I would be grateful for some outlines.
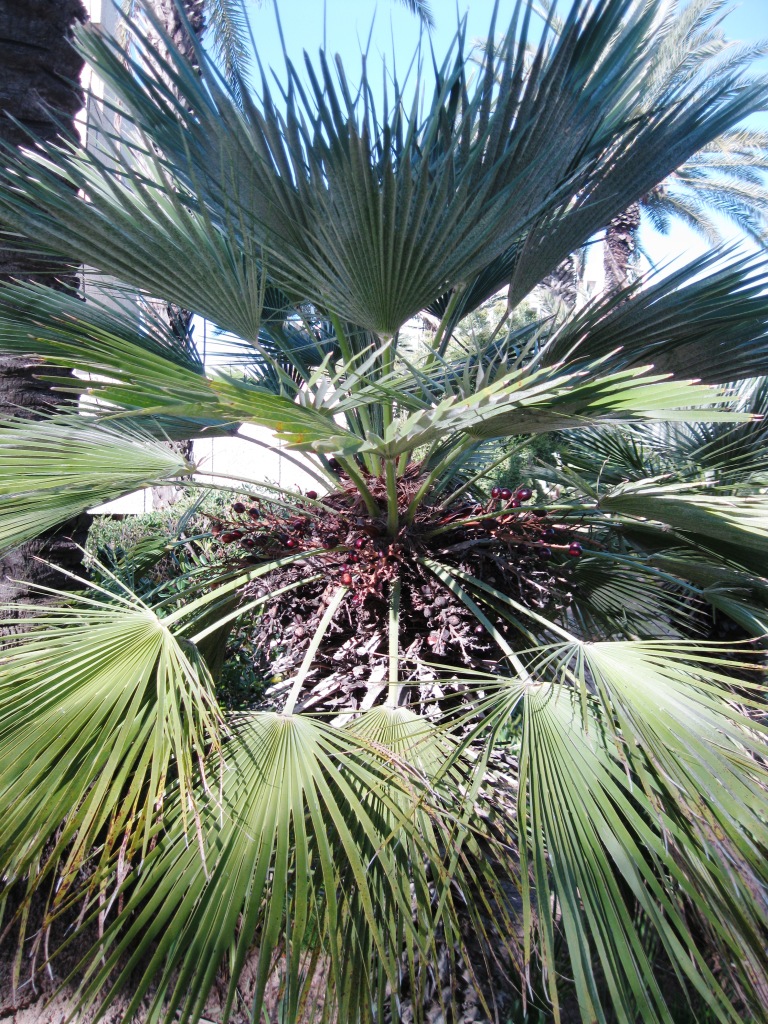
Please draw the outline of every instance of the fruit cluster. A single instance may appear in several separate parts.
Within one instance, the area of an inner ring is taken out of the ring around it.
[[[583,554],[583,548],[580,542],[571,539],[567,526],[561,524],[553,525],[548,522],[549,512],[544,509],[525,510],[521,513],[515,512],[525,503],[531,500],[533,493],[530,487],[520,487],[514,492],[510,489],[496,486],[491,490],[491,500],[486,508],[476,506],[482,513],[497,512],[496,518],[489,520],[488,524],[491,528],[495,527],[510,528],[520,542],[530,544],[538,549],[538,556],[544,558],[552,558],[554,548],[564,551],[569,557],[578,558]]]
[[[373,477],[365,479],[381,514],[371,516],[355,485],[339,474],[339,487],[321,497],[311,490],[295,497],[289,505],[266,500],[234,501],[230,514],[213,519],[211,529],[227,561],[258,563],[286,560],[276,570],[244,588],[244,599],[276,594],[254,625],[254,649],[262,652],[258,670],[289,676],[299,665],[330,601],[340,585],[349,590],[317,652],[317,667],[306,684],[318,706],[332,708],[342,689],[344,701],[365,700],[367,682],[387,664],[386,603],[393,581],[400,581],[400,645],[404,663],[421,679],[420,659],[483,667],[501,654],[496,633],[509,634],[503,601],[511,599],[543,615],[562,614],[570,604],[577,584],[573,572],[582,551],[583,530],[578,533],[553,509],[531,508],[533,493],[530,487],[494,488],[485,501],[457,502],[444,508],[424,501],[410,523],[406,512],[425,477],[416,471],[398,480],[398,502],[401,526],[393,538],[386,530],[386,484]],[[464,600],[433,573],[433,562],[460,581],[474,578],[472,594],[484,608],[481,622]]]
[[[239,559],[253,564],[303,552],[314,569],[319,561],[326,571],[330,567],[338,582],[355,590],[354,603],[363,602],[368,595],[385,597],[385,585],[397,575],[397,568],[405,555],[404,545],[385,536],[382,524],[349,505],[344,493],[331,495],[319,503],[316,491],[309,491],[288,510],[237,501],[231,506],[232,516],[212,520],[211,533],[218,542],[229,549],[236,545]]]

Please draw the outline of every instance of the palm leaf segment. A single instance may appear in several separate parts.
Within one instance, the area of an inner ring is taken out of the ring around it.
[[[498,59],[489,45],[484,69],[471,93],[465,75],[461,33],[457,38],[458,53],[441,67],[429,109],[406,112],[406,100],[399,87],[379,122],[366,78],[355,95],[342,75],[337,85],[323,54],[308,94],[289,61],[284,105],[277,107],[265,78],[258,107],[248,100],[241,112],[211,71],[198,78],[180,59],[166,61],[145,42],[152,64],[135,59],[127,65],[113,43],[92,31],[83,36],[83,48],[126,106],[146,161],[158,165],[147,143],[162,153],[163,166],[147,176],[131,170],[131,186],[117,188],[107,160],[73,153],[63,169],[91,201],[85,209],[60,182],[61,154],[35,168],[36,243],[56,247],[145,288],[131,268],[137,249],[150,250],[145,261],[168,297],[184,305],[193,290],[235,274],[227,290],[233,296],[253,294],[244,281],[259,249],[272,272],[294,295],[389,337],[410,317],[505,255],[515,270],[515,295],[521,296],[605,222],[608,209],[643,194],[687,157],[734,124],[759,101],[763,87],[734,78],[680,96],[660,97],[657,110],[638,124],[632,104],[652,47],[652,12],[631,16],[628,0],[611,0],[593,11],[577,2],[555,41],[545,33],[531,69],[525,68],[529,15],[520,8]],[[182,241],[171,266],[151,257],[152,239],[167,229],[208,236],[193,243],[203,256],[218,248],[219,276],[202,275],[191,245]],[[20,170],[25,190],[3,196],[3,214],[19,225],[32,214],[30,172]],[[172,173],[179,190],[155,179]],[[502,87],[496,87],[496,60],[503,70]],[[600,66],[599,89],[591,69]]]
[[[687,645],[708,602],[753,631],[766,621],[764,500],[757,487],[760,460],[727,458],[737,436],[759,446],[758,404],[713,386],[765,368],[765,266],[759,261],[719,269],[697,262],[666,285],[644,282],[562,324],[539,323],[454,359],[449,344],[458,318],[507,281],[512,305],[592,232],[761,102],[766,89],[737,75],[665,93],[641,123],[633,115],[652,54],[656,4],[575,3],[556,37],[546,31],[529,63],[530,11],[521,3],[499,53],[490,45],[475,85],[466,76],[461,31],[423,110],[399,85],[379,117],[366,77],[358,91],[322,56],[306,87],[290,62],[278,98],[263,77],[259,100],[235,100],[208,66],[200,77],[137,34],[131,55],[91,30],[80,39],[135,132],[97,154],[49,147],[9,163],[0,208],[18,236],[202,314],[229,333],[243,373],[211,374],[160,325],[32,287],[6,286],[0,299],[0,348],[85,373],[64,386],[91,399],[87,414],[3,427],[9,545],[99,500],[166,478],[207,483],[156,439],[233,432],[242,421],[266,425],[307,456],[327,495],[258,490],[211,518],[210,561],[185,580],[187,604],[173,588],[148,605],[116,585],[44,614],[3,656],[3,742],[9,753],[0,810],[11,825],[2,872],[41,889],[56,871],[67,882],[46,916],[46,927],[75,895],[72,878],[84,862],[94,867],[87,911],[108,925],[84,971],[83,1000],[113,999],[139,957],[152,948],[131,1009],[155,985],[150,1019],[199,1017],[222,959],[232,965],[227,1014],[248,949],[258,941],[256,1014],[271,966],[282,956],[288,1020],[301,1014],[310,975],[321,968],[343,1020],[382,1021],[408,987],[417,1020],[438,938],[450,949],[449,972],[464,954],[467,917],[481,940],[503,933],[516,973],[531,978],[538,957],[557,1013],[558,973],[572,975],[582,1018],[604,1020],[609,1001],[620,1019],[670,1020],[646,935],[652,936],[685,988],[725,1022],[743,1005],[761,1005],[765,813],[762,733],[751,712],[759,699],[725,650]],[[266,651],[274,628],[294,627],[281,711],[258,709],[222,728],[210,666],[231,624],[252,612]],[[540,475],[537,510],[529,486],[490,489],[487,466],[500,439],[578,428],[575,450]],[[355,645],[372,652],[370,687],[345,681],[351,725],[328,724],[296,708],[323,707],[321,688]],[[496,743],[512,734],[520,743],[517,792],[506,817],[480,789]],[[429,306],[443,317],[427,356],[416,359],[397,332],[411,315]],[[71,757],[78,768],[46,794],[45,771]],[[435,724],[447,706],[464,708],[453,738]],[[685,470],[664,463],[664,450],[686,437]],[[472,670],[442,687],[432,660]],[[700,386],[696,331],[711,341]],[[728,978],[712,976],[712,954],[733,966]],[[72,721],[48,744],[46,722]],[[748,784],[762,802],[745,815]]]

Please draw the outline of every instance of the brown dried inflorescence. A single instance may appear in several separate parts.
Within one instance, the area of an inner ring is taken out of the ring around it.
[[[405,515],[424,478],[415,466],[398,480],[399,527],[393,536],[387,532],[386,485],[380,478],[368,477],[365,482],[381,511],[379,516],[370,513],[356,486],[339,472],[339,487],[318,500],[314,492],[285,507],[265,502],[234,502],[231,516],[213,521],[212,531],[224,547],[225,557],[246,564],[259,564],[292,555],[298,557],[247,587],[243,598],[266,597],[264,612],[255,624],[255,639],[262,661],[260,669],[276,680],[276,689],[298,669],[333,594],[342,586],[349,590],[322,641],[312,671],[307,675],[305,707],[353,710],[370,705],[385,688],[387,675],[389,594],[396,579],[401,585],[399,650],[406,682],[421,689],[434,690],[437,664],[493,671],[502,655],[495,631],[504,632],[504,620],[491,609],[483,622],[435,573],[429,563],[440,563],[465,589],[464,575],[544,615],[558,613],[572,601],[571,567],[582,546],[573,539],[573,527],[555,520],[547,509],[529,509],[530,488],[495,488],[486,503],[461,502],[445,508],[426,499],[409,524]],[[269,595],[293,584],[301,585],[269,600]]]

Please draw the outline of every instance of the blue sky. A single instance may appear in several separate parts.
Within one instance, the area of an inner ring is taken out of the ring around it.
[[[393,48],[402,62],[409,58],[419,41],[419,21],[397,0],[315,0],[279,0],[280,16],[290,52],[298,58],[304,48],[313,56],[323,43],[324,23],[328,49],[339,53],[348,66],[355,67],[360,47],[367,40],[372,23],[374,27],[372,53],[384,55],[390,61]],[[455,31],[458,13],[467,17],[469,39],[486,36],[493,8],[493,0],[430,0],[436,24],[432,37],[436,52],[443,55]],[[736,0],[723,25],[729,37],[750,41],[768,37],[768,0]],[[280,62],[280,47],[271,0],[264,0],[258,8],[251,0],[247,0],[259,53],[266,64]],[[500,0],[499,26],[505,26],[511,16],[515,0]],[[768,60],[763,65],[768,72]]]

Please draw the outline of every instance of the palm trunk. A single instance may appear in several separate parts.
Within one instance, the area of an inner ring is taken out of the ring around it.
[[[80,0],[0,0],[0,141],[18,147],[30,142],[28,133],[47,141],[54,140],[62,130],[73,133],[75,116],[82,107],[82,94],[78,81],[83,62],[69,43],[75,22],[85,20],[85,11]],[[22,546],[0,560],[0,601],[29,601],[29,583],[66,587],[68,579],[38,558],[74,571],[82,562],[78,545],[84,543],[91,517],[83,515]],[[48,385],[34,378],[35,368],[23,359],[0,357],[0,417],[18,416],[34,418],[50,412],[63,401]],[[56,264],[17,252],[0,237],[0,280],[34,280],[56,289],[73,289],[78,285],[74,267],[62,263]]]
[[[624,287],[629,281],[630,269],[636,247],[636,238],[641,218],[640,202],[634,202],[625,211],[612,219],[606,230],[604,255],[605,285],[606,292]]]

